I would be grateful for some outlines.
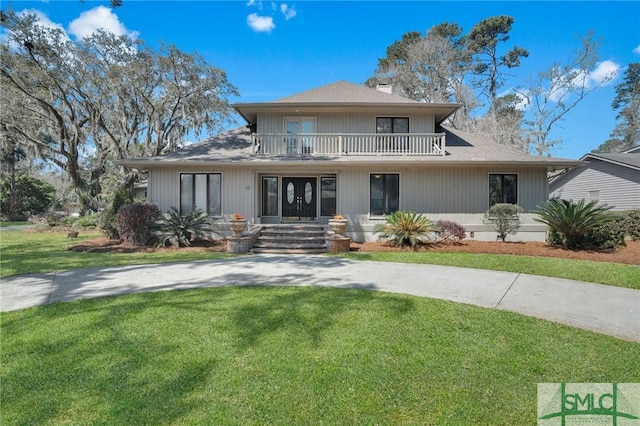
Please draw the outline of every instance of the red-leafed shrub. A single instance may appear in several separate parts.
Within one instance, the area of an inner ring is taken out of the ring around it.
[[[455,222],[446,220],[440,220],[436,222],[436,232],[439,238],[443,241],[448,241],[456,243],[465,238],[466,237],[465,228],[461,225]]]
[[[118,234],[126,243],[139,246],[147,245],[150,241],[152,236],[149,226],[157,219],[160,214],[160,210],[156,204],[146,203],[133,203],[122,206],[118,211],[116,219],[116,223]]]

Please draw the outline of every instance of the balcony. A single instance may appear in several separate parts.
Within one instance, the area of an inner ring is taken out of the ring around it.
[[[280,155],[307,156],[439,156],[445,155],[445,133],[375,134],[351,134],[319,133],[297,134],[256,133],[252,134],[253,154],[269,156]]]

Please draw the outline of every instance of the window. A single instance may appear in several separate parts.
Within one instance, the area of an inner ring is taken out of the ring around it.
[[[409,117],[376,117],[376,133],[409,133]]]
[[[316,123],[315,118],[311,117],[307,118],[297,117],[289,117],[285,119],[285,133],[288,135],[285,140],[286,144],[286,152],[297,154],[303,153],[308,154],[314,152],[314,136],[303,136],[300,134],[311,133],[311,134],[315,132]]]
[[[517,194],[518,178],[518,174],[489,174],[489,205],[490,207],[498,203],[504,203],[517,204],[518,199]]]
[[[384,215],[392,213],[399,210],[399,174],[370,174],[370,215]]]
[[[222,214],[221,205],[221,173],[208,174],[198,173],[184,173],[180,175],[180,210],[181,214],[189,214],[195,207],[207,211],[208,215],[219,216]]]
[[[409,117],[376,117],[376,133],[379,134],[409,133]],[[377,148],[379,152],[389,152],[393,153],[406,150],[407,144],[407,137],[399,136],[377,136]]]
[[[262,177],[262,216],[278,216],[278,177]]]
[[[336,177],[321,177],[321,216],[332,216],[336,214]]]

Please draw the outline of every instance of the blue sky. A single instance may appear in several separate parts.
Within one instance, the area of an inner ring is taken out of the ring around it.
[[[242,95],[231,102],[266,102],[341,80],[360,84],[373,74],[379,57],[384,57],[387,46],[409,31],[424,31],[444,21],[458,23],[467,31],[480,20],[497,15],[509,15],[515,18],[510,40],[505,46],[516,44],[529,50],[530,54],[513,73],[502,90],[524,85],[540,71],[547,69],[555,62],[563,64],[572,53],[580,47],[580,38],[592,30],[602,44],[599,52],[601,69],[618,69],[618,77],[606,86],[596,90],[574,109],[553,133],[564,141],[552,154],[559,157],[578,158],[607,140],[616,123],[615,115],[610,106],[615,94],[615,87],[629,63],[640,62],[640,2],[550,1],[439,2],[413,1],[234,1],[154,1],[124,0],[123,6],[110,10],[108,1],[52,0],[43,2],[3,0],[2,9],[10,7],[17,11],[32,9],[40,11],[44,19],[67,30],[72,38],[81,37],[100,27],[142,38],[149,46],[157,46],[160,41],[174,44],[184,52],[197,51],[211,64],[225,70],[231,83],[237,87]]]

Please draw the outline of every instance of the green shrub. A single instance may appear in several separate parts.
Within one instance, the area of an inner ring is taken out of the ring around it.
[[[79,217],[75,223],[76,226],[81,228],[86,229],[96,228],[99,224],[100,216],[98,213],[93,213],[83,216]]]
[[[116,217],[119,210],[122,206],[133,202],[133,198],[130,192],[124,189],[120,189],[114,192],[112,201],[109,206],[102,212],[99,223],[99,226],[108,238],[113,239],[119,239],[120,236],[117,230]]]
[[[393,213],[386,218],[386,222],[375,225],[374,232],[378,234],[382,237],[394,242],[399,247],[405,245],[409,245],[414,248],[419,241],[427,240],[430,234],[436,230],[434,223],[422,215],[414,212],[399,211]]]
[[[626,233],[634,242],[640,240],[640,209],[634,209],[636,210],[631,210],[624,213],[624,218]]]
[[[603,224],[597,228],[590,231],[585,235],[583,246],[586,249],[593,249],[597,250],[610,249],[615,249],[623,245],[625,240],[625,236],[627,232],[625,216],[621,214],[612,213],[612,220]]]
[[[5,216],[10,220],[24,220],[33,215],[37,215],[47,211],[55,197],[55,188],[47,182],[31,177],[22,172],[14,174],[13,185],[10,176],[0,177],[0,213]]]
[[[519,215],[523,210],[521,207],[515,204],[503,203],[499,203],[490,207],[490,208],[484,215],[483,223],[488,226],[491,226],[497,233],[502,242],[505,242],[508,235],[511,234],[516,234],[521,224]]]
[[[552,199],[540,205],[535,212],[539,217],[533,219],[537,221],[546,224],[549,228],[550,234],[557,235],[560,245],[568,249],[575,250],[587,247],[590,243],[588,235],[597,231],[605,224],[611,221],[613,218],[609,211],[611,207],[600,204],[595,200],[587,203],[582,199],[577,202],[558,199]]]
[[[191,240],[208,236],[213,230],[213,223],[211,219],[205,211],[196,208],[188,215],[180,215],[179,211],[173,206],[171,209],[160,216],[151,227],[153,235],[157,242],[157,246],[164,247],[169,243],[176,248],[183,246],[191,246]]]
[[[465,238],[466,234],[465,228],[461,225],[455,222],[446,220],[438,220],[436,223],[436,233],[442,241],[450,241],[456,243]]]
[[[148,203],[133,203],[122,206],[119,210],[116,219],[118,234],[126,243],[139,246],[147,245],[151,241],[152,235],[150,227],[160,214],[160,210],[156,204]]]

